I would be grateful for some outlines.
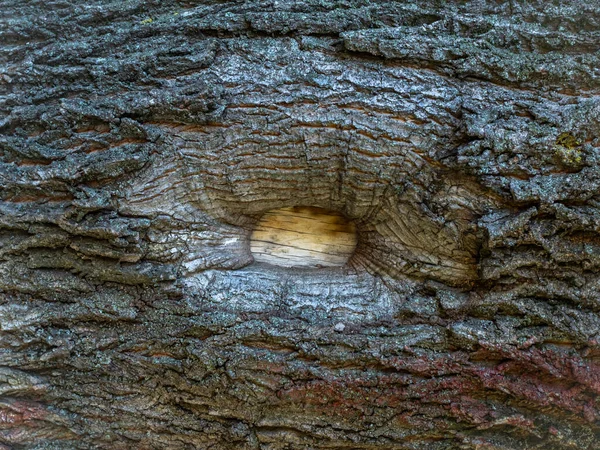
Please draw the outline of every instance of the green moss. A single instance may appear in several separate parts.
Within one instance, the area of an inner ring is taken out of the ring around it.
[[[140,20],[140,24],[149,24],[153,22],[154,20],[155,19],[148,17],[150,18],[145,19],[141,21]]]

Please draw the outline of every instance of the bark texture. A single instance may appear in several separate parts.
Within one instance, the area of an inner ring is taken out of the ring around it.
[[[597,1],[370,1],[366,0],[246,1],[1,1],[0,35],[0,449],[599,449],[600,443],[600,7]],[[286,269],[253,262],[248,243],[254,225],[265,211],[296,206],[316,207],[340,212],[357,223],[358,248],[343,268]]]

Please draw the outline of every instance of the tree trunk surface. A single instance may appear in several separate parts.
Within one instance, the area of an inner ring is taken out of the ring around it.
[[[1,0],[0,25],[0,449],[517,449],[600,449],[600,4],[596,1],[415,1],[359,0],[147,1]],[[315,209],[348,219],[356,230],[356,248],[345,263],[282,265],[252,257],[250,238],[266,212]]]

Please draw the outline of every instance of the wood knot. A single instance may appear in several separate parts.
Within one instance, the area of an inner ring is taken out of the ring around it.
[[[343,266],[354,252],[357,244],[356,226],[340,213],[316,207],[291,207],[269,211],[263,215],[256,225],[250,240],[250,249],[256,261],[287,267],[308,267],[317,268],[322,267]]]

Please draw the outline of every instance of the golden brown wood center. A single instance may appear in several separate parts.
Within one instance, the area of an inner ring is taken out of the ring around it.
[[[270,211],[264,214],[257,224],[251,236],[250,249],[256,261],[287,267],[320,267],[343,266],[355,250],[357,242],[356,230],[355,225],[339,213],[316,207],[289,207]]]

